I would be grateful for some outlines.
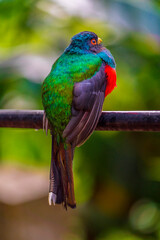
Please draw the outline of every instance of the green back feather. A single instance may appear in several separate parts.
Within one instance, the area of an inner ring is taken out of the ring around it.
[[[73,87],[75,82],[79,82],[92,77],[99,69],[102,63],[101,58],[94,54],[88,53],[90,54],[71,54],[63,53],[57,61],[53,65],[50,73],[44,81],[42,88],[42,100],[45,111],[48,119],[50,123],[53,128],[53,133],[60,137],[62,134],[71,117],[71,108],[73,96]]]

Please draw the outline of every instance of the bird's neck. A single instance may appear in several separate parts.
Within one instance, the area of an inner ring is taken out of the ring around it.
[[[84,54],[88,54],[89,53],[89,49],[83,48],[85,49],[80,48],[82,47],[77,44],[75,45],[70,44],[65,50],[64,53],[71,54],[75,54],[79,55]]]
[[[116,64],[113,56],[112,55],[109,50],[104,47],[103,47],[99,53],[96,54],[106,63],[106,64],[115,69],[116,68]]]

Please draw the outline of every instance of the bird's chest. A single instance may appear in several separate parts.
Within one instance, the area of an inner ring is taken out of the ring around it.
[[[105,68],[106,79],[107,83],[105,93],[105,97],[113,91],[113,89],[117,86],[116,83],[116,70],[108,65],[106,65]]]

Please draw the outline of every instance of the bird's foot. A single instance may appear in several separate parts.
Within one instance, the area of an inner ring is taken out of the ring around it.
[[[57,195],[52,192],[49,192],[48,199],[49,205],[52,206],[50,205],[55,205],[56,201]]]

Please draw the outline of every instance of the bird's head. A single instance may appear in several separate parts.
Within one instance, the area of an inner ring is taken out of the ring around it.
[[[70,45],[66,48],[65,53],[74,54],[85,54],[89,53],[98,54],[102,59],[103,60],[110,65],[110,66],[115,67],[115,62],[113,57],[109,50],[107,49],[101,44],[102,40],[93,32],[88,31],[84,31],[77,34],[72,37]]]
[[[70,51],[72,53],[86,53],[90,52],[97,53],[101,50],[102,46],[101,42],[103,41],[95,34],[95,33],[87,31],[83,31],[85,32],[81,32],[72,37],[71,42],[66,51]]]

